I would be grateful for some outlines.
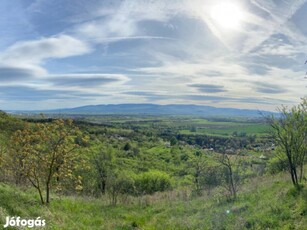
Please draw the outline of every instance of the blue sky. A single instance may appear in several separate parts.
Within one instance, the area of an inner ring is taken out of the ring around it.
[[[307,65],[303,65],[307,58],[307,0],[154,0],[130,0],[123,1],[107,0],[1,0],[0,8],[0,109],[8,110],[23,109],[48,109],[81,106],[91,104],[145,103],[168,104],[195,104],[225,107],[274,110],[281,105],[292,105],[298,103],[301,97],[306,96],[306,77]]]

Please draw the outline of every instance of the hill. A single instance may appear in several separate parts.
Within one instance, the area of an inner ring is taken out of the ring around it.
[[[263,115],[271,114],[271,112],[256,110],[241,109],[227,108],[218,108],[210,106],[206,106],[186,104],[171,104],[167,105],[149,104],[110,104],[106,105],[91,105],[73,108],[69,108],[49,110],[22,111],[9,111],[15,113],[50,113],[73,114],[123,114],[156,115],[191,115],[207,117],[259,117]]]

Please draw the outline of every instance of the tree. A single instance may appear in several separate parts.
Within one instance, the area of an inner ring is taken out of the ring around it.
[[[116,205],[118,200],[119,195],[124,195],[133,194],[134,190],[134,181],[128,171],[123,171],[113,170],[109,175],[107,182],[107,188],[106,190],[111,200],[112,205]]]
[[[114,170],[115,166],[113,162],[114,160],[112,149],[110,148],[105,149],[101,148],[102,149],[99,149],[97,153],[93,155],[93,162],[94,168],[96,172],[99,189],[103,195],[106,191],[106,187],[108,179],[112,173],[112,170]]]
[[[304,166],[307,148],[307,107],[307,97],[305,97],[300,104],[289,109],[287,107],[283,106],[279,109],[280,115],[278,118],[273,116],[269,117],[269,122],[274,131],[274,138],[278,145],[278,151],[280,160],[286,157],[288,165],[288,170],[290,174],[292,182],[295,187],[299,187],[299,183],[301,182],[303,176]]]
[[[240,160],[240,156],[236,155],[228,155],[224,153],[217,156],[217,161],[221,164],[222,168],[221,178],[223,182],[222,183],[228,192],[229,192],[231,199],[235,200],[237,196],[237,192],[240,185],[243,181],[244,180],[242,172],[247,170],[243,170],[244,165]]]
[[[202,178],[204,176],[206,167],[207,167],[207,159],[202,152],[198,151],[197,150],[194,154],[194,156],[189,163],[192,170],[192,172],[194,179],[193,183],[194,181],[195,188],[197,193],[200,194],[202,189],[203,189]]]
[[[65,182],[67,178],[76,180],[78,184],[77,188],[80,189],[81,177],[74,177],[73,172],[79,163],[78,155],[76,151],[78,146],[75,142],[75,138],[82,133],[77,128],[73,126],[72,120],[56,120],[51,123],[37,123],[29,125],[23,130],[16,131],[11,138],[11,149],[10,151],[11,157],[15,157],[15,163],[19,167],[18,171],[30,181],[31,185],[37,189],[42,204],[48,204],[50,201],[50,192],[52,185],[61,185],[61,182]],[[42,195],[45,191],[45,197]]]
[[[198,150],[194,154],[189,161],[188,164],[190,171],[190,172],[193,176],[193,181],[195,188],[194,188],[197,195],[201,195],[204,189],[205,190],[206,190],[209,195],[213,187],[220,185],[220,174],[219,165],[214,162],[212,156],[209,152],[203,152]]]
[[[6,167],[10,173],[9,174],[10,176],[13,180],[16,185],[26,184],[26,177],[23,170],[24,166],[24,162],[27,155],[23,150],[23,147],[24,149],[26,143],[23,140],[22,142],[18,136],[17,138],[17,133],[21,132],[22,131],[17,131],[12,137],[10,143],[9,149],[7,152],[5,159],[5,163]]]
[[[177,144],[177,141],[176,137],[172,136],[170,140],[170,145],[173,146]]]

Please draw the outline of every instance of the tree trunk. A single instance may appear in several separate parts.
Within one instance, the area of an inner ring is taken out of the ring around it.
[[[295,187],[298,187],[299,185],[297,174],[297,171],[295,165],[290,165],[290,171],[292,182]]]
[[[50,202],[50,187],[48,182],[46,185],[46,204],[49,204]]]
[[[233,178],[233,174],[231,166],[230,165],[228,169],[229,169],[230,184],[231,195],[232,195],[235,200],[236,198],[236,191]]]
[[[297,169],[295,165],[293,169],[295,181],[296,185],[296,187],[299,187],[299,182],[297,174]]]
[[[304,164],[304,160],[303,160],[300,166],[300,176],[299,180],[301,184],[303,178],[303,174],[304,168],[303,169]]]
[[[106,188],[105,190],[106,186],[106,182],[105,178],[101,178],[100,185],[100,190],[102,194],[105,194],[106,190],[105,192]]]
[[[43,206],[45,203],[45,202],[43,198],[42,192],[40,188],[37,188],[37,189],[39,193],[40,199]]]
[[[295,187],[296,185],[295,180],[292,167],[290,165],[290,172],[292,183]]]

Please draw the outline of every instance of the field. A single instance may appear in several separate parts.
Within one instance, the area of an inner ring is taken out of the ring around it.
[[[157,116],[132,116],[127,115],[118,116],[87,116],[80,118],[83,120],[89,122],[93,122],[97,124],[111,125],[120,127],[120,126],[128,128],[153,128],[158,127],[171,128],[175,132],[182,134],[202,134],[214,136],[221,136],[228,137],[234,135],[246,135],[267,136],[272,132],[271,127],[266,122],[264,118],[253,119],[241,118],[232,118],[227,119],[223,118],[215,119],[211,118],[211,119],[206,118],[183,116],[165,116],[161,117]]]
[[[196,131],[186,130],[181,130],[180,133],[185,134],[204,134],[214,136],[226,136],[226,137],[234,135],[234,134],[239,135],[256,135],[260,136],[267,135],[270,133],[270,128],[268,125],[264,124],[247,123],[221,122],[210,122],[210,123],[197,126],[196,127]]]

